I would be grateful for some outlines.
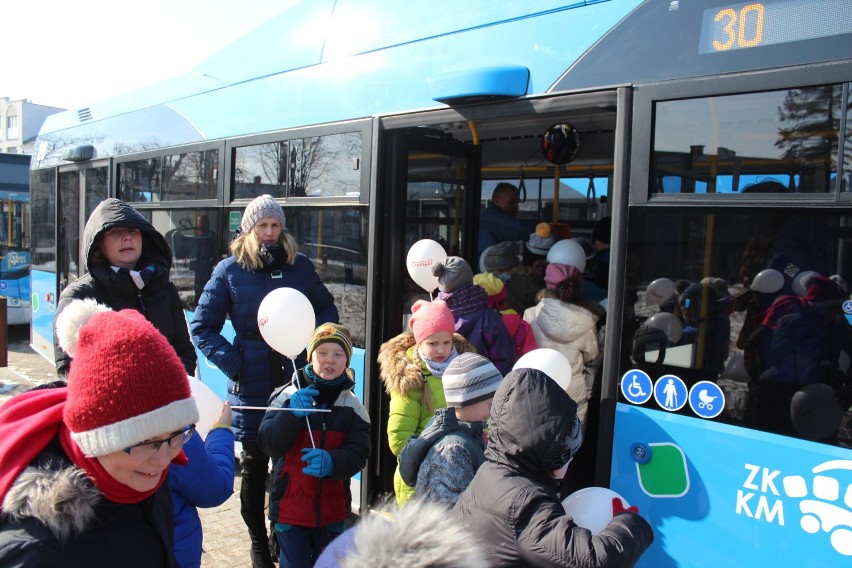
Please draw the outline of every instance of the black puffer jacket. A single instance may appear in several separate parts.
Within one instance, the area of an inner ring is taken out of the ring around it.
[[[0,518],[0,567],[124,568],[178,567],[173,555],[173,511],[167,482],[152,495],[140,502],[132,504],[120,504],[105,500],[83,472],[67,459],[58,441],[54,440],[20,475],[3,500]]]
[[[618,514],[599,535],[592,535],[588,530],[579,527],[566,515],[549,472],[560,451],[560,446],[576,415],[576,405],[562,389],[542,372],[530,369],[519,369],[508,374],[496,392],[491,412],[491,424],[485,462],[461,496],[454,509],[464,522],[489,545],[494,566],[581,567],[595,568],[632,566],[653,541],[653,532],[649,524],[638,515],[628,512]]]
[[[58,303],[54,320],[73,299],[93,299],[117,311],[123,309],[134,309],[142,313],[167,339],[175,349],[189,375],[194,374],[196,363],[196,353],[190,337],[182,306],[176,287],[169,281],[169,271],[172,265],[172,253],[164,237],[136,210],[121,200],[109,198],[100,203],[93,212],[84,229],[84,240],[87,274],[76,280],[63,290]],[[99,250],[104,232],[116,227],[137,228],[141,230],[143,242],[141,257],[136,267],[154,266],[154,277],[140,291],[127,275],[115,273],[108,264],[92,263],[92,254]],[[71,358],[58,344],[54,328],[55,357],[58,374],[62,377],[67,375]]]

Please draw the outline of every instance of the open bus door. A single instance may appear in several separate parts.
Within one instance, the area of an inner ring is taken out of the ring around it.
[[[411,245],[422,239],[432,239],[441,244],[449,255],[462,256],[475,267],[480,193],[480,147],[453,139],[442,132],[421,128],[388,131],[382,149],[379,186],[383,184],[374,219],[378,271],[380,275],[374,296],[377,308],[373,310],[376,346],[406,330],[412,304],[419,299],[430,299],[430,294],[412,281],[406,269],[406,257]],[[369,467],[368,483],[373,482],[367,490],[374,496],[393,491],[392,483],[396,460],[387,443],[388,398],[378,378],[378,369],[373,359],[375,381],[371,387],[373,396],[369,396],[367,402],[370,415],[373,419],[373,453]]]

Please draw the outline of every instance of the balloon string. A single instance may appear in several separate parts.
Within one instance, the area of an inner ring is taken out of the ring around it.
[[[434,301],[433,292],[431,291],[429,292],[430,298],[430,302],[433,301]]]
[[[299,379],[294,359],[290,359],[293,367],[293,371],[292,380],[295,383],[297,390],[302,388]],[[316,445],[312,432],[309,418],[309,414],[305,414],[305,418],[307,426],[307,430],[311,443],[313,449],[316,449]]]

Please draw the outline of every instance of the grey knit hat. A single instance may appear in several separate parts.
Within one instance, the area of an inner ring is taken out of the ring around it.
[[[483,268],[487,271],[496,271],[507,270],[519,264],[518,250],[517,243],[510,241],[504,241],[489,247],[484,251],[482,261]]]
[[[280,205],[276,202],[272,196],[268,194],[264,194],[251,201],[246,208],[241,220],[240,227],[245,234],[251,231],[255,224],[263,218],[270,217],[279,220],[283,229],[285,226],[285,217],[284,212]]]
[[[473,273],[471,267],[463,258],[455,256],[449,256],[441,262],[433,264],[432,269],[432,273],[438,280],[438,287],[441,292],[447,293],[451,293],[473,282]]]
[[[466,407],[487,399],[493,396],[503,378],[493,363],[483,356],[471,352],[467,352],[458,355],[448,366],[442,377],[442,381],[447,407]]]

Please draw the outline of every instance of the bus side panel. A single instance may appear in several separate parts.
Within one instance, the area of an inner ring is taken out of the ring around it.
[[[650,522],[655,532],[655,542],[637,565],[656,568],[679,566],[839,566],[849,562],[852,555],[852,465],[848,449],[805,441],[691,417],[617,403],[611,488],[640,509],[640,514]],[[635,459],[637,445],[650,452],[650,460]]]
[[[56,282],[56,273],[33,269],[30,274],[31,280],[31,310],[32,314],[31,329],[32,347],[39,353],[54,362],[53,325],[53,319],[57,300],[55,296]]]

